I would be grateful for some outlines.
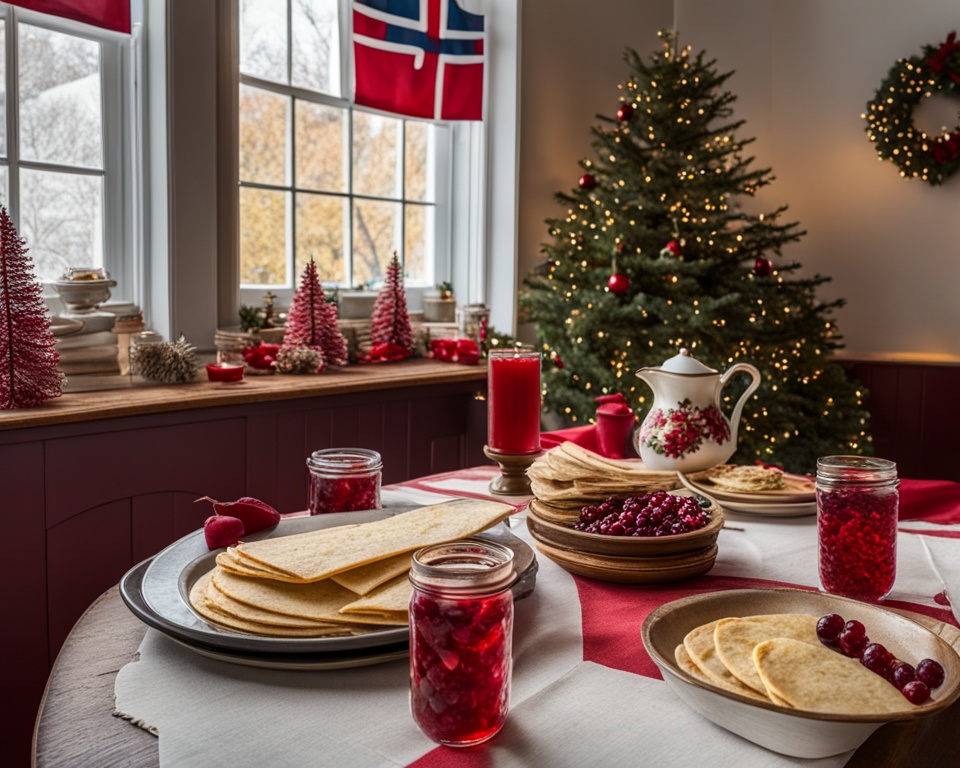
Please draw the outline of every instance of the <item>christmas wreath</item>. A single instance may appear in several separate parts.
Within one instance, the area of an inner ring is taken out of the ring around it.
[[[868,137],[875,144],[880,158],[891,161],[899,167],[903,177],[919,178],[933,185],[941,184],[960,168],[960,125],[931,137],[913,124],[913,112],[922,100],[937,93],[960,99],[960,44],[952,31],[943,44],[923,46],[923,55],[898,60],[881,84],[863,116],[866,120]]]

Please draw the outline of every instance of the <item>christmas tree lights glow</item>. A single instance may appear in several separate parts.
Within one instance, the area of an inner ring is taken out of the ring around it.
[[[664,49],[647,64],[632,50],[625,55],[631,70],[613,117],[597,116],[602,123],[592,129],[594,158],[582,161],[575,190],[557,195],[566,215],[546,222],[552,242],[542,247],[548,261],[527,276],[520,304],[538,330],[544,350],[542,382],[546,407],[576,424],[594,419],[597,395],[622,393],[642,418],[652,399],[648,388],[633,375],[639,367],[659,365],[684,346],[709,366],[722,370],[739,361],[751,362],[761,370],[763,382],[743,413],[736,462],[747,463],[757,460],[778,464],[792,471],[813,471],[817,456],[870,450],[861,393],[828,354],[842,345],[829,314],[843,303],[818,301],[815,290],[829,277],[799,278],[793,274],[801,265],[783,261],[781,248],[803,236],[796,223],[782,222],[786,205],[760,215],[745,212],[740,204],[774,179],[768,169],[755,170],[736,131],[744,124],[731,118],[734,96],[721,88],[732,73],[718,74],[712,62],[677,47],[674,33],[662,33]],[[738,400],[738,385],[724,391],[727,404]]]

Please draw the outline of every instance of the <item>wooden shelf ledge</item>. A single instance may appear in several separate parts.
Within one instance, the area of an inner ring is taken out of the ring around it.
[[[63,395],[35,408],[0,412],[0,431],[155,413],[190,410],[209,407],[288,400],[409,387],[486,380],[486,365],[470,366],[417,359],[407,361],[349,366],[315,375],[247,375],[238,383],[217,383],[201,380],[181,385],[159,385],[132,377],[111,377],[111,389],[96,391],[71,391],[69,384]],[[90,385],[90,381],[78,383],[78,390]],[[202,367],[198,376],[206,377]]]

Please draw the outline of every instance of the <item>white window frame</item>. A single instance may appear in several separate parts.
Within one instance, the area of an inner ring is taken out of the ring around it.
[[[487,26],[485,81],[487,97],[485,121],[453,123],[453,159],[451,166],[450,247],[448,253],[449,277],[438,270],[435,279],[451,281],[459,305],[481,303],[489,307],[491,324],[499,331],[516,334],[518,190],[520,63],[520,0],[461,0],[462,8],[485,15]],[[197,301],[204,290],[217,293],[217,327],[236,327],[240,304],[260,305],[263,292],[239,290],[239,244],[237,239],[238,141],[236,130],[237,49],[237,0],[222,0],[218,5],[218,34],[225,35],[218,57],[223,97],[220,104],[222,130],[218,133],[220,158],[218,260],[215,282],[209,275],[182,287],[169,300],[176,324],[154,312],[155,322],[161,332],[170,333],[174,323],[178,329],[196,329],[191,338],[212,349],[212,330],[205,340],[199,330],[207,328],[205,305]],[[192,253],[170,251],[175,264],[193,265]],[[151,207],[166,199],[151,184]],[[151,252],[163,251],[163,242],[152,242]],[[417,310],[419,298],[411,295],[409,307]],[[156,293],[158,273],[154,270],[151,291]],[[158,310],[163,306],[163,295],[154,298]],[[163,109],[152,108],[154,119]],[[196,199],[191,205],[202,205],[204,200]],[[153,146],[158,146],[155,126]],[[168,0],[156,0],[149,8]],[[151,231],[154,239],[158,232],[155,226]],[[480,174],[479,184],[471,174]],[[182,205],[172,197],[174,207]],[[352,87],[344,92],[352,96]]]
[[[405,290],[410,308],[415,310],[421,306],[423,296],[432,291],[435,284],[445,281],[453,282],[451,229],[453,213],[459,204],[454,186],[454,167],[457,162],[456,134],[463,131],[456,123],[445,123],[445,131],[438,131],[434,155],[438,173],[435,179],[434,230],[433,278],[429,285],[406,283]],[[242,84],[312,103],[322,104],[344,110],[350,115],[357,111],[379,114],[403,121],[403,117],[355,106],[351,99],[353,90],[352,23],[352,0],[338,0],[341,61],[340,74],[340,88],[343,98],[258,78],[238,72],[238,81]],[[287,235],[288,283],[282,287],[240,284],[240,304],[259,306],[268,289],[277,297],[279,305],[288,306],[299,283],[300,275],[289,274],[290,250],[296,246],[289,221]],[[345,242],[352,242],[352,220],[345,223]],[[352,189],[340,196],[352,199],[365,199],[364,195],[354,193]],[[288,39],[288,76],[292,66],[293,47]],[[290,185],[285,185],[276,189],[289,189]],[[346,147],[345,152],[352,152],[352,147]],[[261,186],[251,182],[250,187]]]
[[[104,178],[104,203],[102,224],[103,266],[117,283],[113,297],[139,302],[142,292],[142,257],[143,249],[142,182],[140,168],[143,129],[139,108],[138,75],[141,71],[140,25],[135,25],[131,36],[117,33],[66,19],[27,10],[0,2],[0,14],[5,20],[5,73],[7,153],[4,163],[8,168],[9,198],[7,207],[12,221],[20,229],[19,170],[23,168],[64,172],[65,168],[56,164],[21,160],[19,152],[18,22],[94,41],[101,45],[101,101],[103,164],[102,171],[90,173]],[[45,285],[44,294],[52,311],[60,311],[53,289]]]

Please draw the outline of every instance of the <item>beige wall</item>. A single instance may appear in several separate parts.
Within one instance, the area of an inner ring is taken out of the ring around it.
[[[518,270],[521,278],[544,258],[539,249],[548,240],[545,219],[563,214],[565,209],[555,204],[555,193],[573,191],[582,172],[577,161],[592,157],[590,128],[597,123],[596,114],[614,115],[619,104],[618,84],[629,74],[622,55],[627,47],[642,51],[658,47],[657,31],[673,24],[673,0],[521,0],[520,156],[519,173]],[[522,338],[536,338],[532,327],[520,328]]]
[[[676,0],[672,2],[598,2],[524,0],[522,42],[519,274],[542,260],[537,247],[546,240],[545,217],[563,212],[553,202],[554,192],[572,189],[578,176],[577,160],[591,155],[589,129],[597,112],[610,113],[617,97],[616,84],[628,74],[620,55],[626,44],[645,54],[658,48],[656,29],[676,22],[681,41],[716,58],[720,71],[736,71],[726,85],[737,96],[736,115],[747,120],[740,136],[757,138],[752,147],[758,167],[771,167],[777,178],[757,202],[761,211],[785,202],[789,216],[809,232],[802,242],[789,246],[784,258],[801,262],[806,271],[833,277],[821,295],[848,300],[836,316],[849,353],[916,353],[960,355],[960,174],[941,187],[901,179],[895,165],[880,162],[866,137],[860,114],[896,58],[917,55],[924,44],[941,42],[951,30],[960,27],[957,0],[804,0],[790,3],[773,0]],[[930,104],[929,120],[955,122],[959,103]]]

